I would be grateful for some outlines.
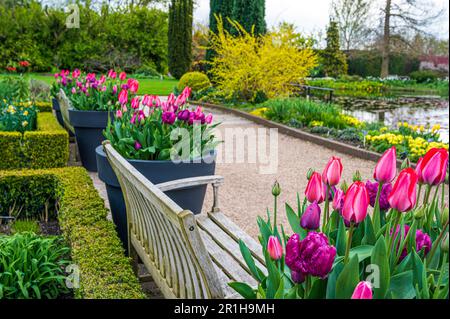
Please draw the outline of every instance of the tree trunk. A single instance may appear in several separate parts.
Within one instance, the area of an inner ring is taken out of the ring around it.
[[[382,57],[381,74],[381,78],[386,78],[389,74],[389,65],[390,43],[390,29],[391,7],[391,0],[386,0],[385,12],[384,23],[384,31],[382,47]]]

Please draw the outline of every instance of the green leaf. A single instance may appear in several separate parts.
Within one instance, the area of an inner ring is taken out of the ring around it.
[[[334,266],[332,271],[329,275],[328,278],[326,295],[326,299],[335,299],[336,293],[336,282],[338,277],[342,271],[343,267],[344,269],[344,265],[341,261]]]
[[[374,287],[374,299],[384,299],[390,283],[390,279],[391,273],[390,275],[389,260],[387,254],[386,243],[383,235],[378,240],[372,252],[371,259],[371,264],[376,266],[379,273],[379,287],[377,288]]]
[[[300,235],[301,239],[304,239],[306,236],[306,232],[300,225],[300,219],[298,216],[290,206],[286,203],[285,208],[286,206],[286,212],[288,221],[294,233],[296,233]]]
[[[365,231],[364,236],[362,240],[362,244],[365,245],[375,245],[376,241],[376,238],[373,224],[371,219],[369,215],[368,215],[365,220]]]
[[[265,257],[266,265],[268,273],[267,282],[267,299],[271,299],[275,298],[277,292],[280,286],[280,281],[282,281],[280,277],[280,273],[273,260],[270,257],[267,251],[266,250]]]
[[[349,254],[350,258],[354,256],[355,255],[359,256],[358,257],[359,262],[361,262],[370,257],[371,257],[373,250],[374,246],[364,245],[363,245],[351,249]]]
[[[359,266],[358,257],[355,255],[344,267],[342,271],[338,277],[336,283],[336,299],[350,299],[354,291],[360,280],[359,277]]]
[[[250,251],[246,245],[241,239],[239,242],[240,251],[253,277],[259,282],[260,282],[264,279],[264,275],[262,275],[262,271],[256,266],[252,255]]]
[[[413,271],[408,271],[401,273],[391,277],[390,282],[389,292],[392,296],[393,299],[412,299],[416,297],[416,292],[413,285]]]
[[[344,222],[345,221],[341,218],[340,217],[339,222],[338,231],[336,241],[336,247],[337,253],[339,256],[343,256],[345,255],[346,245],[346,228]]]
[[[316,278],[312,285],[312,287],[310,291],[307,299],[324,299],[326,295],[327,285],[327,279],[323,280],[319,278]]]
[[[245,283],[239,282],[231,282],[227,284],[244,298],[247,299],[256,299],[256,294],[254,290],[250,286]]]

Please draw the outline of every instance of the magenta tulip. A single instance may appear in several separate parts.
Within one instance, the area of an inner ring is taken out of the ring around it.
[[[343,167],[342,163],[340,158],[336,157],[333,156],[329,161],[326,166],[324,170],[322,175],[323,181],[326,184],[330,186],[336,186],[340,181],[342,175]]]
[[[414,170],[411,168],[407,168],[402,171],[399,175],[388,198],[390,206],[400,212],[405,212],[409,211],[414,208],[416,203],[417,197],[416,192],[418,177]]]
[[[415,240],[416,244],[416,250],[419,254],[419,252],[423,251],[425,257],[428,254],[432,246],[432,242],[430,236],[419,229],[416,232],[416,236]],[[410,225],[404,225],[403,230],[403,234],[400,234],[401,227],[398,224],[394,235],[394,239],[397,240],[397,237],[402,236],[398,240],[396,249],[397,253],[400,247],[401,241],[405,239],[408,234],[410,230]],[[408,248],[406,245],[403,249],[400,255],[399,262],[406,258],[408,254]],[[393,235],[393,229],[391,229],[390,234]]]
[[[127,103],[128,101],[128,92],[127,90],[123,90],[119,93],[118,100],[121,105],[122,103],[122,105]]]
[[[136,150],[140,150],[142,147],[142,145],[137,141],[135,141],[135,148]]]
[[[123,114],[121,110],[117,110],[116,113],[116,118],[122,118]]]
[[[139,97],[136,97],[132,99],[131,102],[131,107],[134,109],[138,109],[140,105],[140,101]]]
[[[445,149],[441,148],[442,149],[433,148],[428,151],[423,158],[421,158],[417,164],[416,168],[416,172],[418,176],[419,183],[427,184],[433,186],[438,185],[444,182],[446,177],[449,155]]]
[[[375,168],[374,173],[374,179],[380,183],[389,183],[393,181],[396,175],[397,171],[397,164],[396,149],[394,145],[393,147],[387,150],[382,156],[378,162]]]
[[[353,223],[358,224],[362,222],[366,217],[369,204],[369,198],[367,190],[363,182],[357,181],[352,184],[345,195],[344,204],[343,203],[342,214],[343,218],[349,223]]]
[[[211,124],[213,120],[213,116],[212,114],[208,114],[205,119],[205,121],[207,124]]]
[[[321,175],[319,174],[320,173],[314,172],[308,182],[305,192],[306,197],[309,202],[312,203],[316,201],[319,204],[323,202],[325,198],[325,194]]]
[[[356,287],[351,298],[352,299],[373,299],[372,287],[371,283],[366,281],[361,281]]]
[[[270,256],[273,260],[277,260],[281,259],[283,255],[283,251],[282,247],[278,238],[274,236],[270,236],[268,240],[267,249],[268,252]]]
[[[316,203],[318,202],[314,202],[308,206],[302,216],[300,223],[301,227],[305,229],[312,230],[317,230],[320,226],[320,219],[321,211],[320,206]]]
[[[126,79],[127,75],[125,72],[121,72],[119,75],[119,79],[122,81],[124,81]]]

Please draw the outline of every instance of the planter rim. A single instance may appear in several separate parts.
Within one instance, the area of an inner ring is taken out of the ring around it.
[[[114,112],[104,111],[84,111],[72,109],[68,109],[69,116],[69,120],[72,126],[76,128],[102,129],[106,128],[109,118],[112,122],[114,119]]]
[[[143,160],[129,159],[125,158],[127,162],[134,163],[149,163],[162,164],[173,163],[174,165],[178,165],[169,160]],[[208,159],[216,157],[217,153],[217,150],[213,150],[207,155],[200,158],[202,161],[198,163],[193,163],[193,161],[200,159],[198,158],[194,159],[187,162],[186,163],[182,162],[179,164],[199,164],[203,163],[205,158]],[[96,153],[102,157],[106,157],[106,154],[103,149],[103,145],[101,145],[96,148]]]

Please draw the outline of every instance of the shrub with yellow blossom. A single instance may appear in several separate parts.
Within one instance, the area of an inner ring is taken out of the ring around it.
[[[10,101],[4,100],[0,100],[0,131],[15,131],[23,133],[23,132],[28,131],[34,130],[36,126],[36,121],[38,109],[32,102],[24,102],[14,103]]]

